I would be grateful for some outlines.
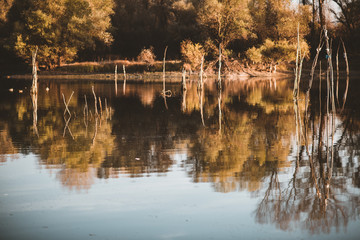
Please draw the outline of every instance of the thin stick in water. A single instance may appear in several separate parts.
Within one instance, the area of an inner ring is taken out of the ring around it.
[[[92,86],[92,91],[94,98],[95,112],[95,116],[97,117],[98,116],[97,101],[96,95],[94,90],[94,86]]]
[[[164,51],[163,66],[163,94],[165,94],[165,74],[166,70],[165,69],[166,59],[166,55],[168,47],[169,46],[166,46]]]

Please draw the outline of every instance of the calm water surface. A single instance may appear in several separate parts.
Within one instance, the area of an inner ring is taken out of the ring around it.
[[[188,83],[186,92],[182,92],[179,84],[166,85],[172,94],[165,98],[161,95],[162,84],[127,84],[125,90],[120,82],[116,93],[114,83],[74,83],[66,81],[40,82],[36,109],[29,93],[31,82],[1,79],[0,87],[0,239],[271,239],[360,239],[360,178],[359,174],[360,132],[359,79],[352,79],[346,103],[342,110],[344,86],[340,84],[336,114],[326,114],[325,84],[321,90],[321,99],[317,82],[311,93],[309,109],[305,109],[305,94],[301,94],[299,102],[295,104],[292,97],[292,87],[288,80],[266,80],[250,83],[226,82],[220,92],[214,83],[207,82],[202,90],[197,90],[197,83]],[[92,85],[97,99],[97,116]],[[63,95],[69,107],[66,113]]]

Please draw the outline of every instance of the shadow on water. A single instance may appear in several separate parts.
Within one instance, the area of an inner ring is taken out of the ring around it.
[[[350,87],[345,109],[329,118],[320,104],[316,86],[311,94],[311,104],[306,112],[304,93],[300,95],[300,100],[294,104],[292,88],[287,80],[278,81],[274,79],[254,82],[224,82],[220,91],[216,83],[206,82],[200,90],[195,83],[187,83],[185,91],[176,85],[166,85],[173,95],[164,98],[162,84],[127,84],[124,94],[115,94],[114,84],[96,83],[92,92],[92,83],[75,84],[54,82],[40,82],[37,109],[33,108],[29,94],[19,92],[19,90],[29,91],[28,82],[3,81],[0,107],[1,161],[5,162],[17,153],[38,155],[40,164],[46,168],[57,170],[57,178],[66,188],[79,190],[90,188],[96,178],[159,176],[165,176],[177,163],[194,183],[210,182],[216,192],[246,191],[261,198],[254,213],[257,223],[271,223],[283,230],[289,230],[299,226],[312,232],[329,232],[331,227],[346,227],[350,220],[358,218],[359,195],[360,109],[355,96],[359,86]],[[177,155],[186,155],[186,160],[179,162],[175,161]],[[34,133],[35,111],[37,116],[36,124],[38,136]],[[335,125],[333,132],[329,133],[329,121]]]

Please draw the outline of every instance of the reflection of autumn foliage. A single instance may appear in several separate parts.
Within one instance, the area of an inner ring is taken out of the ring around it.
[[[226,192],[243,189],[254,191],[260,188],[263,177],[268,176],[272,168],[282,169],[289,166],[287,159],[290,149],[290,139],[295,130],[292,122],[293,118],[291,92],[284,83],[276,88],[266,88],[268,83],[258,87],[245,84],[233,83],[236,87],[229,83],[224,89],[222,98],[223,128],[221,134],[216,130],[218,124],[216,115],[218,114],[217,101],[213,99],[217,96],[208,92],[208,97],[205,102],[205,116],[210,124],[210,128],[203,128],[198,131],[198,138],[192,149],[193,155],[187,163],[193,166],[190,172],[195,181],[213,182],[216,190]],[[247,91],[248,86],[254,89],[251,91]]]
[[[10,156],[14,156],[17,152],[12,141],[11,136],[10,138],[9,133],[8,126],[5,124],[0,123],[0,163],[8,161],[7,160],[7,155]]]

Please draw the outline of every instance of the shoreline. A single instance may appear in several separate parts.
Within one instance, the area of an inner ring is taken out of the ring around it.
[[[115,78],[115,73],[75,73],[53,72],[49,72],[43,73],[39,72],[38,77],[39,80],[63,80],[98,81],[109,81],[113,82]],[[294,74],[284,72],[272,73],[264,72],[248,71],[244,72],[227,73],[221,75],[223,79],[229,81],[241,81],[261,79],[274,78],[285,78],[290,77]],[[126,73],[126,82],[163,82],[163,72],[145,72],[141,73]],[[182,73],[177,71],[170,71],[165,74],[166,82],[182,82]],[[10,79],[15,79],[32,80],[32,74],[19,74],[17,75],[13,75],[5,76],[5,78]],[[200,75],[196,72],[191,74],[187,73],[186,76],[186,81],[197,81]],[[208,79],[213,80],[217,79],[217,74],[203,74],[204,79]],[[124,75],[121,73],[117,73],[117,82],[124,82]]]

